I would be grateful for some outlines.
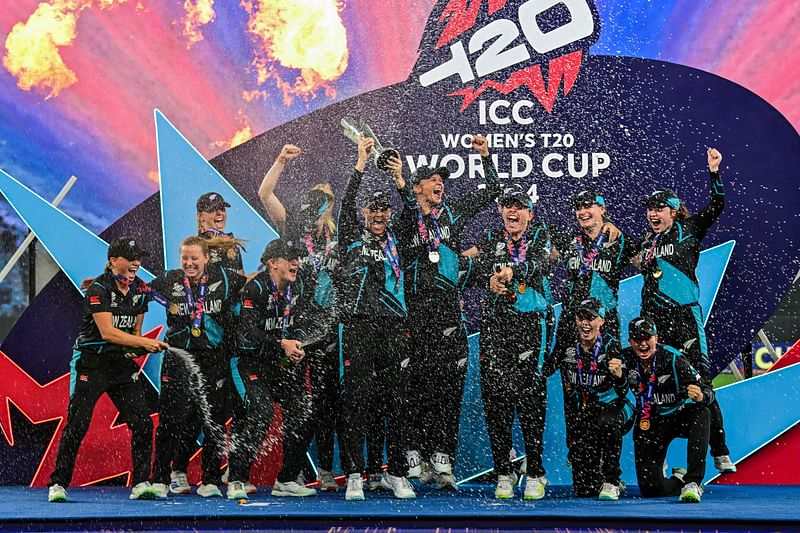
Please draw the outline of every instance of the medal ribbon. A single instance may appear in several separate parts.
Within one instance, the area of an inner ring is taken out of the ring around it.
[[[130,284],[132,280],[130,280],[127,276],[123,275],[117,275],[110,271],[109,270],[109,274],[112,279],[125,285],[129,285]]]
[[[386,241],[383,245],[383,250],[388,261],[396,278],[396,283],[399,284],[401,272],[400,271],[400,261],[396,243],[391,231],[386,231]]]
[[[637,366],[639,382],[638,388],[637,401],[641,411],[640,421],[646,420],[650,421],[652,404],[656,383],[656,356],[654,353],[647,386],[645,388],[643,377],[643,370],[641,366],[641,362],[637,362]]]
[[[233,233],[227,233],[222,231],[215,228],[209,228],[201,231],[204,234],[209,234],[213,237],[224,237],[233,238]]]
[[[578,275],[581,277],[585,276],[599,252],[606,237],[606,233],[601,233],[593,245],[585,259],[584,258],[584,250],[582,234],[577,235],[576,242],[580,265]]]
[[[655,262],[655,250],[657,246],[659,240],[662,234],[661,233],[657,233],[653,235],[653,240],[649,249],[646,253],[644,259],[644,264],[648,266],[652,266]]]
[[[292,286],[288,284],[285,296],[286,300],[286,305],[284,308],[283,315],[282,334],[281,333],[282,340],[288,338],[288,326],[289,320],[288,320],[292,310]],[[270,278],[271,287],[274,305],[275,307],[275,313],[276,319],[281,318],[280,307],[280,295],[277,286],[274,281]]]
[[[192,309],[192,329],[199,329],[204,315],[204,306],[207,287],[207,275],[204,273],[201,277],[199,285],[198,298],[196,302],[195,302],[189,278],[185,275],[183,280],[185,300],[188,308]]]
[[[437,220],[439,213],[439,209],[434,209],[431,213],[431,231],[429,232],[420,208],[417,207],[416,215],[417,213],[418,230],[420,238],[420,242],[425,242],[429,243],[429,252],[437,252],[441,241],[441,231]]]
[[[168,305],[168,299],[158,292],[152,289],[152,287],[142,280],[138,278],[134,278],[137,283],[137,292],[140,294],[147,294],[151,300],[165,307],[169,306]]]
[[[329,228],[326,225],[324,230],[325,240],[325,249],[323,257],[319,260],[317,258],[314,251],[314,244],[312,234],[310,231],[305,234],[305,238],[306,246],[310,263],[315,274],[318,274],[324,264],[326,259],[330,253],[331,247],[331,233]]]
[[[516,247],[510,234],[506,231],[504,234],[508,253],[514,266],[518,266],[525,263],[526,259],[528,243],[525,234],[521,236]]]
[[[582,409],[585,410],[588,402],[588,395],[592,388],[593,379],[597,371],[598,366],[597,364],[602,345],[602,335],[598,335],[593,349],[588,377],[588,384],[584,384],[583,374],[584,364],[581,356],[584,352],[582,345],[578,343],[576,349],[577,384],[581,392],[581,399]]]

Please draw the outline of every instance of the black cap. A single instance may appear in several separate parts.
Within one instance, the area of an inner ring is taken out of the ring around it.
[[[367,209],[386,208],[390,208],[391,206],[388,195],[383,191],[378,189],[373,191],[364,198],[363,207]]]
[[[642,205],[649,207],[654,207],[658,208],[663,207],[669,207],[676,210],[680,209],[680,200],[676,193],[669,189],[655,190],[644,200],[642,201]]]
[[[577,193],[573,198],[573,206],[576,210],[582,206],[595,204],[599,206],[605,206],[605,202],[603,197],[600,194],[593,190],[584,190]]]
[[[629,337],[633,339],[642,339],[651,337],[657,335],[657,331],[655,323],[651,319],[647,318],[637,317],[630,322],[628,327]]]
[[[266,246],[261,258],[261,263],[266,264],[268,260],[282,258],[287,260],[291,260],[299,257],[298,252],[291,241],[287,241],[283,239],[276,239],[269,242]]]
[[[136,240],[131,238],[120,238],[110,242],[108,249],[108,258],[117,257],[123,257],[129,260],[134,260],[150,254],[143,248],[142,248]]]
[[[505,188],[498,199],[498,203],[502,206],[506,207],[515,202],[520,204],[524,208],[531,210],[533,209],[533,204],[530,197],[520,185],[516,184]]]
[[[232,206],[225,201],[223,197],[219,193],[213,192],[208,192],[199,197],[196,204],[196,208],[197,212],[211,212],[221,208],[227,208]]]
[[[440,175],[443,181],[450,177],[450,172],[448,168],[444,166],[432,169],[427,166],[419,166],[411,176],[411,182],[415,185],[420,183],[421,181],[429,178],[436,174]]]
[[[576,309],[576,315],[582,312],[589,313],[595,317],[605,318],[606,310],[598,299],[594,297],[582,300],[578,305]]]

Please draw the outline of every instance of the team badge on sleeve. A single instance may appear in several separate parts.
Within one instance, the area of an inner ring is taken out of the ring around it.
[[[94,295],[96,296],[91,296],[89,297],[89,301],[90,305],[100,305],[101,303],[101,297],[98,295]]]
[[[253,301],[249,299],[244,299],[242,304],[243,308],[252,309],[253,307]]]

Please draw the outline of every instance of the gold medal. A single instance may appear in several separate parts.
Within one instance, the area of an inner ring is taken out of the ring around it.
[[[521,295],[522,294],[526,291],[526,285],[524,281],[522,281],[518,283],[518,291]]]
[[[173,315],[177,315],[179,311],[179,305],[175,303],[171,303],[168,309],[168,312]]]
[[[657,267],[653,272],[652,274],[655,279],[659,279],[662,276],[663,272],[660,268]]]
[[[237,252],[236,248],[232,247],[228,249],[227,253],[227,257],[232,260],[236,258],[237,254]]]
[[[199,337],[201,334],[202,333],[200,328],[193,327],[192,329],[191,327],[191,332],[192,336],[197,337]]]
[[[641,430],[646,431],[650,429],[650,421],[646,419],[642,419],[644,420],[640,420],[639,426]]]

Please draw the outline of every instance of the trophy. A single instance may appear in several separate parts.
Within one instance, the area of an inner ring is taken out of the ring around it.
[[[375,155],[375,163],[378,168],[385,171],[390,169],[386,166],[389,158],[394,157],[400,158],[399,152],[395,149],[382,146],[380,142],[368,125],[348,116],[341,119],[341,124],[344,129],[344,135],[357,144],[359,133],[366,138],[371,138],[374,140],[373,151]]]

